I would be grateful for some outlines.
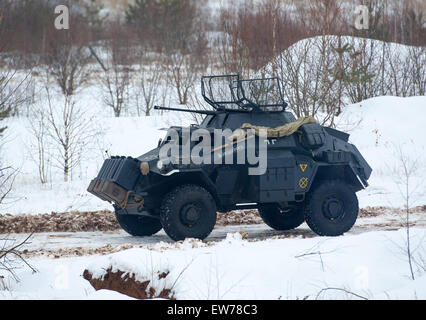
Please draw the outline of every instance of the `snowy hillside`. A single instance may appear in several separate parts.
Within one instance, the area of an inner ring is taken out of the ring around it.
[[[356,104],[346,107],[337,122],[337,127],[351,134],[350,141],[356,145],[373,169],[372,175],[369,181],[370,187],[358,193],[361,208],[368,205],[380,205],[394,207],[400,207],[404,206],[403,196],[405,187],[401,180],[402,165],[401,154],[408,159],[409,164],[418,163],[411,179],[409,188],[413,202],[409,205],[424,205],[426,201],[426,185],[425,181],[426,175],[425,165],[426,143],[426,128],[424,124],[426,117],[426,96],[404,98],[396,97],[382,97],[372,98]]]

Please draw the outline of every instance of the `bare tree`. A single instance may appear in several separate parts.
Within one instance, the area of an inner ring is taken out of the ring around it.
[[[0,122],[11,116],[17,105],[23,101],[21,94],[22,93],[21,89],[24,88],[27,82],[29,75],[23,77],[23,79],[16,79],[16,71],[8,71],[7,67],[5,72],[2,67],[0,70]],[[5,200],[12,190],[13,184],[17,175],[19,170],[10,165],[4,163],[2,157],[4,153],[0,151],[0,204],[4,203]],[[0,126],[0,148],[2,148],[5,143],[4,137],[7,126]],[[0,9],[0,23],[1,21],[1,15],[2,11]],[[0,54],[0,62],[2,62],[2,57]],[[0,27],[0,35],[2,30]],[[0,48],[1,46],[1,40],[0,42]]]
[[[394,55],[394,48],[390,49],[385,43],[381,49],[378,41],[357,38],[353,39],[337,36],[321,36],[301,41],[284,51],[261,71],[267,74],[279,76],[283,81],[283,93],[297,117],[306,116],[315,116],[325,125],[334,126],[336,121],[346,103],[356,103],[381,94],[387,94],[404,95],[410,91],[414,81],[410,80],[410,74],[414,75],[420,84],[424,75],[420,72],[424,68],[421,64],[407,63],[406,59]],[[414,65],[418,67],[410,67]]]
[[[1,161],[0,164],[0,204],[4,203],[4,202],[11,191],[16,177],[18,173],[18,170],[10,166],[2,166]]]
[[[396,153],[397,166],[393,170],[395,182],[399,190],[401,196],[405,204],[404,223],[406,230],[406,243],[404,249],[407,256],[411,279],[415,280],[414,264],[415,258],[411,243],[410,226],[410,219],[411,209],[416,198],[416,194],[419,195],[417,190],[422,190],[421,185],[423,182],[421,178],[419,179],[420,166],[422,162],[420,158],[413,158],[404,150],[402,146],[395,147]]]
[[[341,100],[342,96],[338,77],[330,72],[338,63],[338,55],[333,51],[333,47],[337,47],[337,41],[336,37],[324,36],[322,37],[307,39],[282,52],[265,71],[274,74],[272,70],[277,70],[278,76],[283,80],[283,93],[297,117],[310,116],[320,118],[321,123],[331,126],[334,126],[334,117],[340,113]]]
[[[202,1],[188,0],[136,0],[134,4],[130,4],[126,12],[126,18],[128,25],[134,29],[141,42],[148,45],[153,50],[159,52],[169,52],[185,50],[189,49],[193,47],[194,41],[203,25],[203,21],[200,18],[201,15],[200,8],[203,3]]]
[[[52,164],[55,163],[63,172],[64,181],[67,182],[72,175],[72,171],[80,162],[86,144],[90,142],[94,135],[90,127],[93,117],[89,116],[75,103],[74,96],[87,85],[90,75],[89,64],[92,56],[90,50],[86,45],[86,41],[84,32],[88,31],[76,20],[75,26],[61,36],[56,33],[52,35],[49,51],[45,55],[46,77],[46,95],[48,103],[46,114],[46,118],[47,128],[46,133],[55,149],[50,150],[52,154],[48,156],[53,158]],[[57,105],[53,106],[52,99],[49,88],[52,77],[56,84],[62,101]]]
[[[92,55],[93,55],[103,71],[99,76],[99,78],[102,88],[103,101],[105,105],[113,109],[115,117],[120,117],[127,106],[128,100],[130,81],[131,83],[131,69],[132,59],[134,55],[134,46],[132,42],[130,28],[123,26],[118,19],[112,28],[107,29],[107,34],[110,38],[105,40],[102,53],[106,56],[102,60],[92,47],[89,48]]]
[[[426,95],[426,47],[411,47],[407,50],[409,50],[407,59],[410,67],[409,71],[411,87],[410,91],[410,95]]]
[[[195,86],[189,90],[188,99],[187,105],[189,109],[194,110],[212,110],[212,107],[205,102],[201,95],[201,93],[199,87]],[[192,118],[196,123],[200,124],[202,120],[203,120],[205,116],[197,113],[191,113]]]
[[[142,61],[140,64],[140,70],[137,77],[136,82],[135,88],[136,92],[134,94],[137,100],[138,100],[136,104],[137,108],[137,113],[139,117],[142,113],[146,116],[150,116],[153,109],[154,105],[160,103],[161,105],[163,101],[160,101],[161,95],[161,91],[164,90],[167,85],[167,80],[164,76],[164,66],[160,63]]]
[[[249,34],[245,21],[249,20],[249,13],[252,13],[254,9],[252,2],[248,1],[240,4],[234,2],[221,9],[219,25],[223,33],[217,41],[218,53],[222,68],[225,73],[231,74],[235,73],[247,77],[250,75],[250,47],[247,43],[242,41],[243,35]]]
[[[188,94],[190,90],[193,86],[196,80],[200,79],[201,75],[206,69],[206,64],[201,60],[192,54],[187,54],[180,52],[175,52],[169,56],[166,63],[167,67],[167,73],[170,80],[171,84],[176,90],[178,98],[180,104],[187,104],[188,98]]]
[[[420,274],[425,274],[426,272],[426,248],[424,244],[424,241],[422,241],[422,244],[417,248],[415,249],[417,250],[416,254],[413,258],[413,261],[417,268],[418,272],[422,273]]]
[[[306,9],[302,11],[306,17],[307,23],[307,27],[311,29],[314,34],[327,35],[335,34],[342,31],[338,29],[342,26],[343,19],[341,5],[341,1],[335,0],[314,0],[309,2]]]
[[[351,103],[357,103],[369,98],[379,95],[382,87],[387,86],[382,82],[383,78],[380,73],[381,68],[386,68],[386,64],[383,62],[387,59],[379,55],[379,47],[377,42],[367,39],[359,39],[355,38],[347,42],[348,48],[345,54],[342,80],[345,87],[345,93]],[[384,46],[382,50],[386,50],[386,46]]]
[[[101,77],[101,81],[103,89],[103,100],[105,105],[113,109],[115,117],[120,117],[123,111],[126,107],[127,100],[130,81],[130,72],[128,66],[122,66],[112,62],[112,66],[107,70],[104,73]]]
[[[1,114],[8,110],[11,116],[19,116],[22,112],[22,106],[26,104],[28,105],[32,103],[35,91],[31,77],[31,72],[26,72],[22,75],[15,70],[11,71],[14,66],[8,65],[6,70],[0,70],[0,119],[2,118]]]
[[[55,80],[63,95],[69,97],[76,93],[88,82],[89,76],[88,64],[91,56],[89,49],[83,46],[78,46],[67,43],[62,44],[64,45],[59,45],[53,49],[47,56],[47,70]]]
[[[40,183],[43,184],[47,183],[48,179],[48,171],[50,162],[47,142],[48,138],[47,136],[48,132],[48,116],[45,111],[43,107],[37,107],[32,110],[31,120],[29,123],[29,131],[35,139],[36,144],[35,151],[30,147],[29,154],[34,163],[36,163],[38,170]]]
[[[280,0],[260,0],[256,1],[232,2],[224,3],[221,9],[217,28],[223,32],[216,41],[215,48],[217,51],[221,66],[225,73],[238,73],[245,77],[249,77],[258,70],[270,61],[281,52],[297,41],[313,35],[309,28],[303,25],[303,21],[306,20],[306,11],[299,16],[298,12],[293,12],[289,13],[286,6]]]
[[[4,120],[6,118],[10,115],[11,111],[11,107],[7,104],[8,99],[9,101],[9,97],[5,95],[4,90],[5,92],[5,85],[6,79],[4,76],[0,76],[0,121]],[[6,129],[6,127],[0,127],[0,136]]]
[[[47,133],[57,147],[57,153],[52,155],[58,167],[62,169],[65,183],[68,181],[73,169],[79,164],[83,154],[88,149],[88,145],[99,133],[92,128],[93,118],[89,116],[78,107],[72,97],[68,96],[63,96],[63,101],[62,105],[53,107],[51,96],[48,87],[46,90],[48,103],[47,122],[48,124]]]
[[[387,73],[387,79],[389,79],[387,86],[388,93],[397,96],[408,96],[412,85],[410,77],[410,65],[408,61],[408,55],[406,56],[402,55],[399,47],[389,45],[387,46],[386,55],[387,67],[385,72]]]
[[[6,239],[0,239],[3,243],[0,249],[0,270],[4,270],[11,274],[13,278],[17,281],[19,280],[15,272],[16,269],[21,267],[20,262],[24,263],[25,265],[33,271],[33,273],[38,272],[35,268],[29,264],[23,256],[22,252],[20,250],[21,247],[28,243],[29,240],[33,234],[29,234],[23,241],[18,242],[14,239],[4,238]]]

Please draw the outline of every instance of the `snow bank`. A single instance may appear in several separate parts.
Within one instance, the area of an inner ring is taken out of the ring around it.
[[[325,49],[335,58],[338,54],[331,48],[330,44],[334,45],[338,43],[339,37],[334,35],[328,35],[324,36],[317,36],[303,39],[293,44],[280,54],[270,63],[265,66],[261,71],[273,73],[273,65],[280,65],[280,60],[285,53],[287,53],[291,56],[297,57],[306,51],[306,61],[317,60],[321,55],[321,50]],[[374,58],[380,57],[384,44],[387,50],[393,54],[398,54],[403,58],[408,54],[410,49],[416,48],[417,47],[391,42],[384,42],[379,40],[350,36],[340,36],[341,43],[342,47],[346,44],[350,45],[356,51],[364,50]],[[301,63],[299,72],[304,73],[304,64]],[[330,56],[329,60],[333,60]]]
[[[145,273],[145,277],[140,277],[141,273],[136,274],[132,272],[123,271],[120,269],[110,267],[101,275],[92,274],[87,268],[83,273],[83,277],[98,291],[101,290],[110,290],[118,292],[125,295],[139,299],[156,299],[160,298],[165,299],[174,299],[173,283],[167,282],[169,273],[168,270],[164,271],[151,269],[151,272]]]
[[[96,291],[82,276],[84,269],[101,278],[109,268],[133,275],[139,280],[154,279],[153,286],[158,289],[172,286],[176,299],[359,299],[350,292],[369,299],[426,299],[426,275],[415,265],[416,280],[411,280],[407,257],[403,250],[405,243],[405,229],[397,231],[382,231],[328,238],[309,238],[271,239],[263,241],[245,241],[241,234],[229,234],[223,241],[216,243],[205,243],[192,239],[176,243],[159,243],[149,249],[135,248],[104,256],[91,256],[76,258],[50,259],[46,258],[28,259],[39,272],[33,275],[30,270],[18,270],[19,283],[11,281],[6,276],[5,280],[9,285],[9,291],[0,291],[1,298],[65,299],[115,299],[124,297],[106,290]],[[412,228],[411,235],[412,248],[418,248],[414,255],[425,254],[424,238],[426,234],[426,229]],[[155,276],[160,270],[169,272],[166,278],[160,279]],[[342,290],[321,290],[326,288],[337,288]]]
[[[402,171],[400,149],[410,164],[417,159],[418,163],[417,168],[411,177],[410,184],[411,201],[410,206],[421,205],[425,204],[426,186],[426,171],[424,166],[426,150],[426,127],[425,123],[426,115],[426,96],[411,97],[405,98],[388,96],[372,98],[344,108],[342,115],[337,118],[337,127],[351,134],[350,142],[355,144],[373,169],[372,175],[369,181],[370,187],[358,193],[361,207],[370,205],[375,206],[381,205],[395,207],[401,207],[405,204],[403,195],[405,188],[401,175]]]
[[[240,233],[228,234],[227,238],[213,246],[203,245],[194,248],[191,242],[198,241],[189,239],[169,249],[164,249],[160,252],[144,249],[133,249],[96,259],[87,269],[101,277],[109,267],[135,274],[138,279],[145,279],[155,271],[165,268],[171,272],[166,279],[175,284],[174,288],[176,299],[299,299],[306,298],[356,299],[356,297],[343,291],[335,290],[320,291],[328,287],[344,289],[370,299],[387,297],[393,299],[426,298],[425,274],[414,281],[409,280],[409,269],[405,254],[397,245],[404,246],[404,230],[392,232],[373,232],[355,236],[344,236],[335,238],[291,239],[276,239],[254,242],[243,240]],[[412,229],[414,247],[423,241],[425,229]]]

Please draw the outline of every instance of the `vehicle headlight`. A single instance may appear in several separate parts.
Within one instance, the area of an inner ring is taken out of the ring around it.
[[[141,162],[140,165],[140,170],[142,174],[142,175],[146,175],[148,174],[150,170],[148,162]]]

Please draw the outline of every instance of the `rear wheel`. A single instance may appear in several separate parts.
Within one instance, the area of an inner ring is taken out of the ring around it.
[[[355,223],[358,215],[358,200],[355,193],[344,181],[338,180],[327,180],[316,186],[308,195],[305,206],[305,218],[307,223],[312,230],[319,235],[324,236],[338,236],[350,230]]]
[[[177,187],[165,196],[162,202],[160,213],[160,219],[165,232],[175,241],[182,240],[186,238],[197,238],[202,240],[208,236],[215,226],[217,217],[215,200],[207,190],[199,186],[187,184]]]
[[[115,212],[116,218],[121,228],[131,235],[134,236],[150,236],[156,233],[162,229],[162,226],[160,220],[154,218],[146,217],[134,214],[129,214],[124,210],[118,207],[115,207]]]
[[[281,207],[279,204],[260,204],[258,210],[260,215],[263,220],[267,225],[276,230],[290,230],[296,228],[302,224],[305,220],[302,206],[301,205],[297,205],[285,207]]]

